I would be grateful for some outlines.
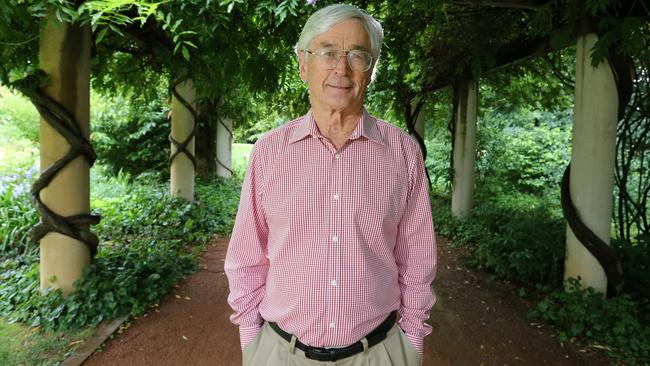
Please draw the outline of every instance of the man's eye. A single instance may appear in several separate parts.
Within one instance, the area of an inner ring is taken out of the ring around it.
[[[321,54],[325,57],[332,58],[336,56],[336,52],[334,51],[323,51]]]
[[[364,61],[368,59],[368,55],[364,52],[356,52],[352,51],[354,52],[350,52],[351,56],[356,60],[362,60]]]

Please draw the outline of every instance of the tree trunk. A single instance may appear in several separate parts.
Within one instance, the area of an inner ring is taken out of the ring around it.
[[[44,19],[44,26],[41,31],[39,57],[40,68],[50,75],[49,84],[43,89],[44,93],[66,108],[72,115],[80,128],[82,136],[87,140],[89,136],[90,49],[90,30],[88,26],[80,27],[60,22],[51,14]],[[50,287],[60,288],[65,295],[73,291],[73,282],[81,278],[82,270],[90,263],[91,253],[87,246],[82,242],[57,232],[50,232],[40,240],[40,287],[44,289]],[[39,196],[43,204],[56,214],[65,217],[90,213],[89,194],[89,164],[83,155],[79,155],[62,168],[45,188],[41,190]],[[40,123],[40,167],[42,172],[67,154],[71,146],[64,137],[45,121],[42,117]]]
[[[460,81],[458,102],[457,104],[455,134],[453,148],[453,165],[454,173],[452,199],[452,212],[454,216],[463,219],[469,218],[472,214],[475,177],[476,135],[477,113],[478,98],[477,95],[477,81]]]
[[[571,159],[570,194],[579,216],[582,220],[600,239],[609,244],[610,240],[614,177],[616,134],[618,107],[618,95],[614,76],[607,61],[603,61],[595,68],[591,66],[590,52],[599,37],[592,33],[579,37],[577,43],[575,97],[572,155]],[[603,268],[593,255],[577,240],[571,229],[567,226],[566,256],[564,278],[580,277],[582,285],[595,288],[597,291],[605,293],[607,288],[607,279]]]
[[[194,163],[195,145],[194,132],[195,122],[195,118],[190,108],[196,109],[195,101],[196,93],[191,78],[175,86],[175,89],[178,95],[172,93],[172,115],[171,134],[172,144],[171,148],[172,156],[170,167],[170,192],[172,196],[184,198],[189,201],[193,201],[194,197],[194,189],[195,167]],[[190,106],[185,106],[186,102]]]

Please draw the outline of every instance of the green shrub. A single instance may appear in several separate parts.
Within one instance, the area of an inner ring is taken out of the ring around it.
[[[616,250],[620,258],[623,271],[625,286],[626,291],[640,295],[646,299],[650,299],[650,235],[639,235],[635,241],[621,240],[613,240],[612,245]]]
[[[432,139],[425,140],[425,145],[427,149],[427,158],[425,161],[425,166],[431,179],[432,190],[439,192],[446,192],[450,190],[452,181],[452,174],[450,166],[450,157],[451,143],[449,134],[443,134],[436,131]]]
[[[582,289],[578,279],[569,279],[566,292],[560,289],[550,294],[540,302],[530,316],[550,323],[557,329],[560,341],[565,342],[571,338],[578,337],[606,349],[607,354],[629,365],[647,365],[650,358],[650,325],[647,314],[650,309],[647,302],[644,304],[634,300],[628,294],[608,299],[601,294],[595,292],[594,288]]]
[[[516,192],[507,192],[483,189],[476,192],[475,210],[471,220],[462,221],[452,217],[449,203],[434,204],[433,209],[436,226],[439,233],[450,238],[456,246],[462,246],[471,250],[467,264],[490,271],[502,278],[529,285],[538,284],[556,286],[560,283],[563,269],[565,224],[558,207],[559,203],[531,195],[527,195]]]
[[[111,174],[118,174],[121,170],[134,176],[146,171],[154,170],[167,175],[170,143],[168,138],[171,128],[167,115],[168,107],[164,100],[160,99],[149,102],[142,97],[128,97],[117,96],[111,99],[113,103],[103,103],[104,107],[95,113],[95,119],[92,128],[91,140],[98,157],[98,162],[106,167]]]
[[[486,112],[477,134],[477,179],[482,185],[486,185],[488,179],[492,179],[491,184],[506,188],[514,189],[527,194],[543,195],[549,189],[556,193],[563,173],[570,160],[570,151],[571,131],[563,121],[568,118],[565,112],[548,113],[533,112],[522,109],[515,113],[506,114]]]

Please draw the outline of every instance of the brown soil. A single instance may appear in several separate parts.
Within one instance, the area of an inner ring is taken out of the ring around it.
[[[426,339],[425,365],[606,365],[610,363],[602,355],[582,349],[576,344],[560,344],[549,327],[531,322],[526,316],[533,304],[515,296],[515,287],[494,280],[488,275],[462,266],[460,250],[450,248],[444,238],[439,239],[439,273],[434,285],[439,299],[429,319],[435,331]],[[231,311],[226,302],[228,291],[227,280],[223,272],[223,262],[228,238],[217,238],[202,256],[200,262],[201,270],[185,279],[156,309],[140,319],[134,319],[127,328],[121,330],[84,364],[88,366],[113,365],[241,365],[241,359],[237,328],[228,321]]]

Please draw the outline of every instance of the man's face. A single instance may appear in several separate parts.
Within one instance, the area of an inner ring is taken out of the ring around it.
[[[320,66],[318,56],[309,54],[306,58],[303,52],[298,52],[301,79],[307,82],[309,88],[312,107],[333,110],[340,112],[347,111],[359,111],[362,107],[366,88],[370,82],[374,63],[370,69],[364,72],[350,70],[346,56],[341,56],[335,69],[327,70]],[[327,31],[314,38],[309,45],[308,50],[313,51],[324,48],[340,51],[349,51],[355,49],[370,52],[370,42],[368,34],[360,20],[353,18],[340,23],[336,24]]]

